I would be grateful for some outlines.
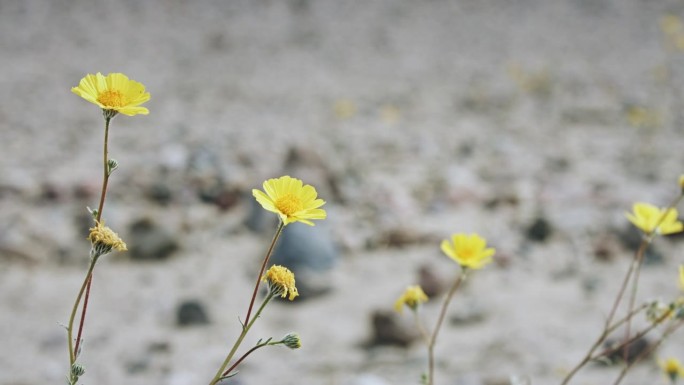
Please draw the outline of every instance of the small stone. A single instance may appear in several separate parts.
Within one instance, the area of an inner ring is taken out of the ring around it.
[[[171,189],[166,183],[162,182],[157,182],[147,187],[146,191],[146,195],[149,199],[158,204],[164,206],[168,205],[173,199],[173,194]]]
[[[300,223],[293,223],[288,225],[284,228],[273,253],[271,260],[272,264],[285,266],[295,273],[304,270],[310,270],[318,272],[329,270],[334,266],[338,258],[338,251],[325,226],[321,224],[314,226],[310,226]]]
[[[445,290],[446,286],[444,281],[431,266],[425,264],[420,266],[417,274],[418,276],[418,283],[428,297],[432,299],[437,297],[441,295]]]
[[[553,229],[551,224],[545,217],[539,216],[533,220],[533,222],[529,225],[525,231],[526,238],[531,241],[536,242],[543,242],[547,240],[549,236],[553,233]]]
[[[166,259],[175,251],[180,247],[175,236],[165,229],[161,227],[149,218],[142,218],[132,223],[129,227],[129,235],[125,240],[128,246],[128,253],[131,259],[140,261],[147,260],[161,260]]]
[[[209,323],[209,319],[201,302],[194,300],[189,300],[181,303],[178,308],[177,315],[177,325],[182,327],[187,326],[204,325]]]
[[[392,311],[376,310],[371,314],[371,331],[372,335],[369,341],[363,345],[367,347],[384,346],[392,346],[407,347],[413,343],[418,337],[415,331],[411,329],[401,322],[397,313]]]
[[[642,337],[637,339],[626,346],[620,346],[625,340],[609,340],[604,343],[604,350],[600,356],[600,360],[610,365],[617,363],[622,362],[626,359],[627,363],[633,363],[638,360],[643,360],[648,359],[651,355],[650,353],[644,354],[651,348],[652,344],[648,339]]]

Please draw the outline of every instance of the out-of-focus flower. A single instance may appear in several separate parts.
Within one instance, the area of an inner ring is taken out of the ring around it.
[[[403,309],[404,304],[412,310],[416,311],[419,305],[428,301],[428,298],[421,287],[417,285],[412,286],[408,286],[404,292],[401,296],[395,303],[394,307],[396,311],[401,313]]]
[[[675,208],[667,209],[661,209],[651,204],[640,202],[633,204],[633,213],[626,213],[627,218],[638,228],[648,235],[655,233],[665,235],[680,232],[684,229],[684,225],[677,219],[678,213]]]
[[[674,383],[676,382],[678,378],[684,376],[684,369],[680,363],[676,358],[670,358],[659,362],[659,365],[667,377]]]
[[[121,113],[125,115],[132,116],[138,114],[147,115],[149,112],[147,108],[139,106],[150,99],[150,94],[145,91],[145,86],[138,82],[129,79],[126,75],[119,73],[111,73],[105,76],[98,72],[96,75],[88,74],[81,80],[78,86],[72,88],[72,92],[90,102],[97,105],[105,111],[105,113],[109,112],[113,116],[117,113]]]
[[[441,244],[441,250],[448,256],[464,267],[475,269],[479,269],[492,261],[491,257],[495,254],[495,249],[486,247],[486,240],[475,233],[468,235],[467,234],[453,234],[450,240],[443,240]]]
[[[263,208],[274,213],[278,214],[284,225],[297,221],[302,222],[308,225],[315,225],[309,220],[326,219],[326,214],[325,210],[318,208],[326,203],[321,199],[317,199],[317,193],[314,187],[310,185],[304,185],[301,180],[286,175],[276,179],[270,179],[264,182],[263,186],[265,193],[256,189],[252,190],[253,195]]]
[[[272,265],[267,271],[262,280],[268,283],[270,291],[275,295],[280,295],[283,299],[289,294],[289,300],[292,301],[295,297],[299,295],[295,283],[295,276],[290,270],[285,267],[277,265]]]

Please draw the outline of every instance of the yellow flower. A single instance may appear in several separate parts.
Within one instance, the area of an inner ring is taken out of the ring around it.
[[[126,251],[127,247],[123,240],[113,231],[102,222],[96,222],[95,227],[91,228],[88,238],[91,241],[93,257],[95,258],[108,253],[113,249],[120,251]]]
[[[495,251],[493,248],[486,248],[486,240],[475,233],[470,235],[462,234],[453,234],[450,240],[443,240],[441,244],[441,249],[445,254],[453,259],[463,267],[478,269],[491,262]]]
[[[676,358],[668,358],[667,360],[659,362],[659,365],[663,371],[667,376],[673,383],[680,377],[684,376],[684,369]]]
[[[394,307],[397,312],[402,313],[404,305],[408,306],[411,310],[415,311],[419,304],[427,302],[428,298],[421,287],[417,285],[412,286],[408,286],[405,291],[401,296],[395,303]]]
[[[86,75],[80,82],[78,87],[73,87],[72,92],[90,102],[97,105],[106,112],[110,112],[112,117],[119,112],[125,115],[132,116],[138,114],[147,115],[149,112],[147,108],[139,106],[150,99],[150,94],[145,91],[145,86],[138,82],[129,79],[126,75],[119,73],[110,73],[105,77],[99,72],[94,75],[90,74]]]
[[[317,193],[314,187],[310,185],[303,185],[301,180],[286,175],[276,179],[270,179],[264,182],[263,186],[265,193],[257,189],[253,189],[253,195],[263,208],[274,213],[278,214],[284,225],[299,221],[312,226],[315,224],[309,220],[326,219],[326,211],[318,208],[326,203],[321,199],[317,199]]]
[[[656,233],[665,235],[680,232],[684,229],[684,225],[677,220],[678,213],[676,209],[660,209],[653,205],[646,203],[638,202],[633,205],[633,213],[626,213],[627,218],[638,228],[642,230],[645,234],[649,235]]]
[[[272,265],[267,271],[262,280],[268,283],[271,292],[275,295],[279,295],[284,299],[289,293],[289,300],[291,301],[299,295],[295,283],[295,278],[293,273],[285,267],[277,265]]]

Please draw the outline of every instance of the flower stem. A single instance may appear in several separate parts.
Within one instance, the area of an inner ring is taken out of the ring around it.
[[[84,292],[85,291],[91,276],[96,260],[92,260],[89,267],[86,277],[80,289],[75,302],[72,309],[67,329],[68,345],[70,361],[70,366],[74,364],[76,360],[76,356],[78,347],[78,342],[75,349],[73,346],[73,340],[72,336],[73,330],[73,326],[77,310]],[[80,328],[79,330],[79,341],[80,339]]]
[[[659,227],[667,216],[680,202],[684,196],[684,192],[682,192],[673,200],[667,208],[660,216],[654,227],[653,232],[645,235],[644,239],[637,253],[635,270],[630,297],[628,311],[629,313],[633,309],[637,293],[640,270],[643,260],[646,247],[650,244],[655,235]],[[628,320],[626,327],[625,334],[625,340],[629,339],[631,324]],[[626,357],[627,359],[628,346],[624,348],[625,362],[627,362]]]
[[[96,217],[96,220],[98,223],[101,219],[105,201],[108,183],[110,172],[109,174],[108,159],[108,140],[109,126],[111,118],[106,116],[105,121],[105,134],[104,138],[103,161],[103,167],[104,171],[103,176],[103,182],[101,192],[100,200]]]
[[[219,369],[208,385],[215,385],[229,374],[240,362],[243,358],[234,364],[230,369],[226,370],[226,368],[236,352],[246,335],[265,307],[273,297],[273,293],[269,292],[269,293],[255,314],[254,318],[250,322],[245,324],[239,336]],[[244,357],[251,352],[248,352]]]
[[[618,385],[626,375],[629,370],[634,364],[638,362],[645,357],[649,355],[657,349],[667,337],[684,324],[684,322],[680,322],[676,323],[671,323],[666,329],[658,340],[648,348],[643,351],[631,362],[627,362],[626,366],[622,370],[613,385]],[[657,323],[654,323],[655,326]]]
[[[80,343],[85,322],[90,291],[92,283],[92,274],[97,258],[91,258],[91,262],[85,279],[79,291],[71,313],[67,329],[69,354],[70,358],[70,366],[75,363],[79,349]],[[101,194],[98,208],[96,216],[96,221],[100,223],[105,201],[109,177],[108,158],[108,142],[109,128],[111,117],[105,116],[105,129],[103,151],[103,181]],[[75,317],[77,310],[82,298],[83,298],[83,304],[75,345],[73,347],[73,329]],[[82,297],[85,291],[85,298]]]
[[[446,314],[447,308],[456,292],[466,278],[467,274],[467,268],[464,266],[462,272],[451,287],[444,301],[434,330],[428,344],[428,355],[429,365],[428,380],[427,385],[434,385],[434,347],[436,343],[437,337]]]
[[[252,295],[248,310],[245,318],[244,323],[245,324],[249,323],[251,314],[253,307],[264,272],[274,248],[277,241],[282,232],[285,225],[283,221],[281,220],[274,236],[264,259],[259,273],[257,276],[255,287]]]

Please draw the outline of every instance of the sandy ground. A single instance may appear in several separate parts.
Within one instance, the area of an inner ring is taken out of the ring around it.
[[[243,226],[250,213],[249,191],[265,179],[289,173],[319,187],[330,218],[315,228],[333,239],[339,253],[335,267],[317,278],[332,288],[326,296],[269,306],[247,343],[297,330],[305,346],[294,353],[278,347],[259,351],[242,366],[237,384],[327,384],[356,385],[415,384],[426,364],[425,350],[418,342],[407,348],[362,346],[371,336],[370,313],[390,308],[405,286],[415,282],[418,267],[427,263],[446,281],[454,278],[458,267],[439,252],[439,240],[454,232],[479,232],[499,250],[498,263],[476,273],[450,307],[449,318],[471,318],[467,324],[446,323],[437,347],[439,385],[503,384],[510,375],[526,376],[535,384],[556,384],[581,357],[598,333],[632,253],[614,235],[628,227],[623,213],[639,199],[663,205],[675,196],[684,158],[681,119],[682,52],[673,49],[659,24],[665,14],[684,16],[681,2],[560,0],[366,1],[301,0],[209,1],[0,1],[0,325],[0,385],[59,384],[66,373],[67,351],[63,328],[87,266],[85,207],[97,205],[103,123],[98,109],[69,92],[87,72],[122,72],[145,84],[152,96],[149,116],[114,118],[110,154],[122,164],[112,181],[104,217],[127,241],[135,237],[130,224],[145,217],[178,242],[178,249],[165,260],[140,262],[115,254],[97,265],[85,338],[83,384],[176,385],[208,383],[238,332],[259,262],[271,237],[270,228],[256,234]],[[681,240],[658,238],[655,247],[663,258],[644,267],[638,301],[677,296],[676,267],[683,261]],[[176,326],[176,306],[186,299],[198,299],[205,307],[211,323],[192,327]],[[638,365],[624,384],[665,384],[653,360]],[[611,384],[619,369],[590,366],[576,378],[575,384]],[[539,215],[551,223],[553,231],[543,243],[527,240],[524,229]],[[656,357],[684,357],[681,334],[662,345]],[[436,320],[439,300],[423,308],[429,326]],[[199,199],[216,184],[221,196]]]

